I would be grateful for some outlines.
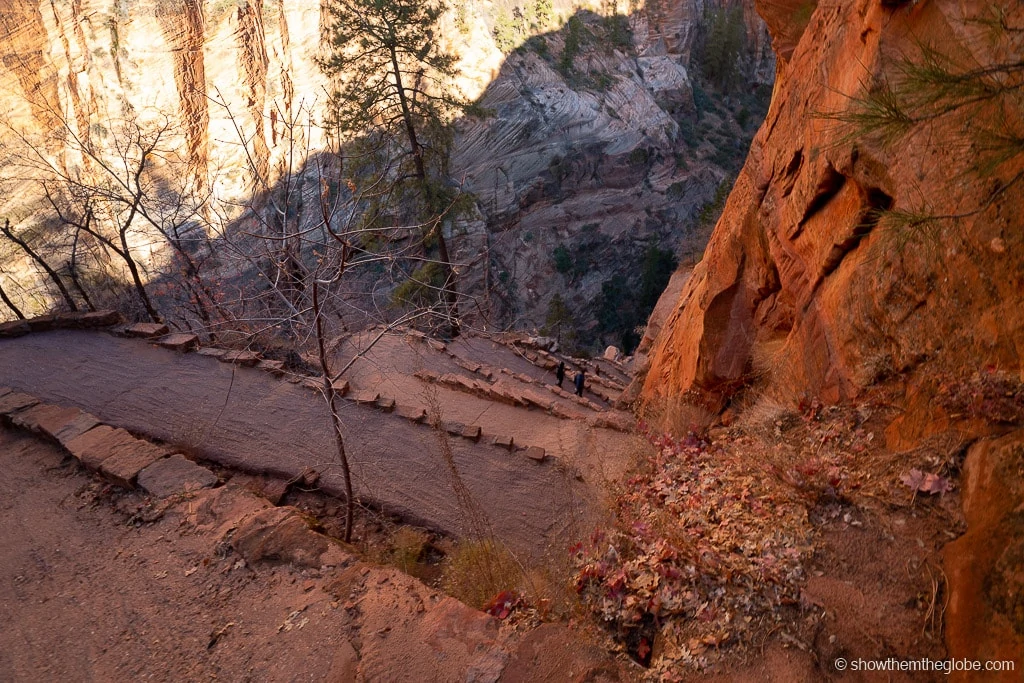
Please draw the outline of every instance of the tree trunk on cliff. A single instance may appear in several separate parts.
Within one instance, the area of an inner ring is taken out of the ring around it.
[[[56,271],[24,240],[19,237],[10,227],[9,219],[5,219],[3,227],[0,229],[6,238],[15,244],[37,264],[41,267],[54,284],[69,307],[73,311],[78,311],[78,306]]]
[[[455,57],[438,50],[434,37],[445,6],[440,2],[419,2],[415,0],[331,0],[326,7],[333,21],[330,31],[334,51],[320,63],[322,68],[337,84],[330,97],[331,125],[348,138],[375,141],[404,140],[402,152],[388,159],[385,165],[393,168],[395,183],[412,180],[417,191],[424,242],[436,240],[439,266],[443,269],[444,285],[441,294],[451,337],[460,332],[456,275],[443,229],[443,215],[452,208],[435,189],[444,182],[447,120],[468,105],[455,95],[453,84]]]
[[[0,287],[0,299],[15,315],[20,320],[25,320],[25,316],[8,295],[1,285]]]

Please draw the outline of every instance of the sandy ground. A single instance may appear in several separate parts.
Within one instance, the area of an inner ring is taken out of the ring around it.
[[[191,531],[179,515],[168,515],[154,524],[127,524],[128,515],[118,512],[140,502],[129,495],[113,495],[54,448],[6,430],[0,432],[0,597],[0,681],[229,680],[324,680],[330,677],[336,652],[347,642],[344,613],[330,607],[332,597],[321,591],[306,590],[312,576],[284,566],[255,569],[239,565],[237,556],[218,556],[209,537]],[[278,630],[297,609],[309,622],[301,629]],[[214,642],[214,635],[224,628],[224,634]]]
[[[0,619],[0,681],[326,681],[349,682],[466,680],[519,682],[576,680],[603,681],[630,680],[630,671],[584,634],[553,622],[533,629],[496,621],[394,569],[364,563],[338,544],[322,557],[331,564],[305,569],[264,559],[243,560],[227,543],[228,534],[247,514],[246,495],[228,486],[169,501],[153,501],[139,494],[109,487],[54,448],[31,436],[0,430]]]

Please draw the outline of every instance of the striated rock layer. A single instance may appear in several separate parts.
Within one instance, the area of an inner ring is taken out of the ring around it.
[[[942,375],[968,376],[981,369],[1019,375],[1024,347],[1024,204],[1020,182],[1024,154],[996,163],[987,130],[1021,136],[1021,103],[1016,94],[941,116],[883,139],[829,116],[857,110],[866,86],[900,85],[900,60],[921,61],[922,46],[933,46],[948,56],[939,60],[958,74],[1024,58],[1024,6],[1015,2],[986,3],[945,0],[902,2],[875,0],[818,4],[796,1],[756,3],[772,34],[780,63],[772,104],[702,260],[685,286],[655,344],[640,396],[649,404],[681,397],[717,411],[758,372],[769,372],[769,385],[791,400],[842,401],[885,378],[903,377],[923,413],[896,442],[905,447],[923,435],[934,408],[927,400]],[[1002,79],[1011,86],[1021,75],[1017,72]]]
[[[502,324],[540,326],[555,292],[567,300],[582,327],[593,327],[593,304],[612,275],[634,280],[648,244],[672,250],[699,250],[703,237],[691,230],[697,216],[738,161],[763,109],[760,85],[770,84],[775,71],[766,28],[749,0],[742,2],[746,46],[734,58],[752,86],[695,103],[692,55],[699,49],[709,18],[732,3],[726,0],[660,0],[638,3],[556,0],[545,19],[536,18],[542,3],[525,0],[501,4],[473,0],[453,5],[442,21],[439,38],[444,49],[459,57],[457,85],[467,99],[479,98],[495,115],[463,121],[455,138],[451,171],[455,180],[480,200],[450,240],[461,270],[460,292],[479,299]],[[43,224],[49,215],[36,178],[53,175],[25,144],[53,159],[55,167],[96,184],[104,178],[88,157],[91,152],[116,169],[126,140],[136,135],[150,139],[160,131],[161,154],[149,164],[172,178],[173,192],[203,200],[206,212],[233,218],[295,166],[296,159],[327,146],[321,123],[329,85],[314,60],[324,47],[325,3],[294,0],[13,0],[0,4],[0,73],[8,87],[0,90],[0,100],[9,114],[0,117],[0,179],[15,188],[0,198],[0,211],[20,230]],[[562,244],[581,251],[572,277],[556,274],[551,253]],[[573,16],[583,23],[575,59],[562,60],[566,22]],[[146,235],[134,247],[152,272],[164,267]],[[32,265],[0,250],[9,271],[28,281],[34,279]],[[54,303],[43,287],[26,286],[42,293],[18,303],[32,313]],[[610,10],[628,12],[614,45],[607,41]],[[495,28],[518,25],[514,46],[497,47]],[[15,277],[0,273],[0,282],[20,296]],[[544,50],[521,44],[532,34]]]

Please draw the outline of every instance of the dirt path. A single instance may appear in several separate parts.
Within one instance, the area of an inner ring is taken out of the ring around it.
[[[320,486],[332,493],[343,491],[340,469],[331,463],[332,439],[325,407],[317,393],[255,370],[233,366],[194,354],[179,354],[136,341],[93,332],[57,331],[0,341],[0,382],[56,403],[78,406],[109,422],[149,437],[187,447],[202,457],[239,469],[291,477],[311,466],[322,472]],[[552,545],[563,549],[575,526],[589,520],[597,493],[551,462],[539,464],[492,446],[452,437],[449,441],[460,476],[475,498],[485,509],[493,532],[515,551],[535,556]],[[457,535],[466,530],[466,515],[456,502],[436,434],[427,428],[369,408],[346,404],[342,417],[358,495],[420,523]]]

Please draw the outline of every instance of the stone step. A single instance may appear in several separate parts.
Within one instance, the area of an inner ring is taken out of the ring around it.
[[[160,459],[146,467],[138,473],[137,479],[138,485],[153,496],[163,498],[217,485],[219,480],[214,473],[179,454],[174,454],[166,458]]]
[[[137,338],[151,338],[163,336],[169,334],[169,329],[166,325],[159,323],[136,323],[124,328],[124,335]]]
[[[198,348],[199,340],[197,335],[190,333],[175,333],[160,337],[154,340],[155,344],[164,348],[180,352],[187,352]]]

